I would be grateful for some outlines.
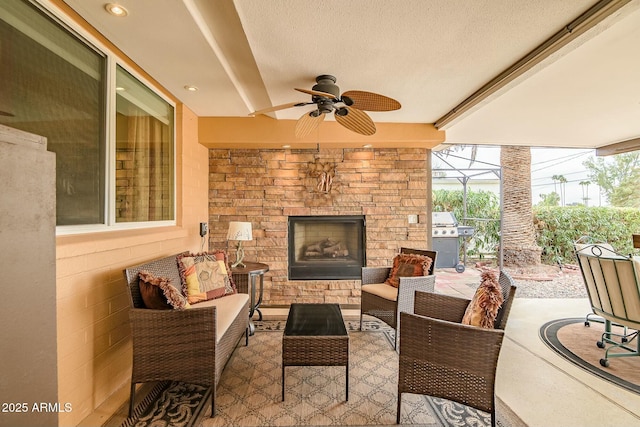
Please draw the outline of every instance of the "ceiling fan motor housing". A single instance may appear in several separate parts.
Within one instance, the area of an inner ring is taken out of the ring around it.
[[[312,90],[317,91],[328,93],[334,95],[335,99],[340,99],[340,91],[339,87],[335,84],[336,80],[335,76],[329,75],[319,75],[316,79],[317,84],[313,86]],[[314,95],[313,99],[315,103],[316,98],[321,98]]]

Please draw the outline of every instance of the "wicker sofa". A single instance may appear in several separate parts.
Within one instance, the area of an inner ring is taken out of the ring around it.
[[[216,388],[221,376],[223,369],[243,334],[248,346],[249,328],[249,295],[242,293],[233,294],[196,304],[190,308],[181,310],[157,310],[145,308],[139,286],[139,271],[145,270],[156,276],[169,278],[173,283],[181,283],[177,258],[178,254],[127,268],[124,272],[130,294],[130,321],[133,344],[133,359],[130,402],[130,416],[133,411],[136,387],[138,383],[166,380],[179,381],[211,387],[211,418],[215,415]]]

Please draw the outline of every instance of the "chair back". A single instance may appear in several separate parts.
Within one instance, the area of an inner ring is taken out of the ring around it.
[[[400,247],[400,253],[405,254],[414,254],[426,256],[432,259],[432,263],[429,269],[429,275],[433,275],[434,267],[435,269],[436,261],[437,251],[425,250],[408,248]]]
[[[517,288],[513,279],[506,271],[500,271],[499,278],[498,280],[503,294],[503,302],[499,310],[495,320],[495,328],[504,330],[506,326],[507,321],[515,295]]]
[[[177,256],[181,254],[178,254],[159,259],[146,263],[130,267],[124,270],[124,274],[129,291],[130,302],[131,308],[145,308],[139,288],[139,272],[145,270],[157,277],[164,277],[169,278],[174,285],[179,289],[181,281],[177,261]]]
[[[593,311],[597,314],[608,320],[636,329],[640,329],[640,260],[635,260],[615,252],[606,245],[593,244],[580,246],[576,244],[576,255]]]

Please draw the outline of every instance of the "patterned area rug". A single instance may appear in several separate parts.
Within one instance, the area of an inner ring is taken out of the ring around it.
[[[208,407],[210,413],[210,402],[211,390],[201,386],[169,381],[164,381],[155,383],[146,384],[139,388],[136,394],[138,401],[134,409],[133,417],[128,417],[128,401],[102,426],[109,427],[115,426],[126,427],[157,427],[164,426],[187,427],[200,425],[200,421],[204,413],[204,409]]]
[[[543,325],[540,330],[540,337],[548,346],[560,355],[576,365],[593,374],[635,393],[640,393],[640,357],[633,357],[613,358],[609,359],[610,366],[606,368],[600,366],[599,360],[604,357],[605,350],[597,347],[596,342],[601,340],[604,327],[602,323],[591,321],[589,327],[584,325],[585,318],[570,318],[554,320]],[[613,331],[622,332],[621,328],[614,327]],[[635,349],[637,344],[633,342],[629,346]]]
[[[345,367],[287,367],[285,381],[285,402],[282,401],[281,388],[282,369],[281,365],[282,335],[286,321],[282,320],[256,322],[256,333],[246,348],[242,339],[224,371],[217,391],[216,416],[210,419],[210,390],[197,386],[174,382],[164,382],[142,386],[137,393],[137,403],[134,417],[127,419],[128,401],[103,425],[111,427],[201,426],[205,427],[228,426],[378,426],[395,425],[397,398],[397,353],[393,350],[394,330],[376,319],[363,321],[363,331],[359,331],[359,320],[346,319],[345,323],[350,336],[349,402],[345,400]],[[487,414],[454,402],[406,393],[403,397],[401,425],[432,427],[490,426],[490,418]],[[506,405],[497,399],[497,425],[504,427],[527,427]]]
[[[251,338],[249,347],[238,346],[224,372],[218,389],[216,418],[208,418],[209,410],[201,422],[203,427],[230,426],[370,426],[395,425],[397,398],[397,354],[393,349],[393,330],[377,320],[365,320],[363,330],[359,332],[359,321],[346,319],[345,323],[350,336],[349,400],[345,401],[345,367],[287,367],[285,379],[285,402],[281,395],[282,374],[281,359],[282,334],[286,320],[256,322],[256,334]],[[406,394],[403,398],[401,424],[431,426],[491,426],[489,415],[453,402],[416,395]],[[525,424],[500,401],[498,407],[498,426],[524,426]]]

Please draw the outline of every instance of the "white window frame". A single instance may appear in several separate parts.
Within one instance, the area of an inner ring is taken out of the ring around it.
[[[30,0],[61,22],[84,43],[88,43],[88,46],[105,56],[107,65],[106,76],[106,82],[105,111],[107,116],[105,120],[105,182],[104,224],[60,225],[56,227],[56,236],[149,228],[175,226],[177,222],[177,124],[176,103],[165,95],[149,81],[128,65],[110,49],[78,25],[48,0]],[[137,79],[173,108],[173,183],[172,187],[173,195],[173,220],[130,222],[116,222],[116,179],[115,175],[116,159],[116,143],[115,139],[116,131],[116,66],[121,67]]]

